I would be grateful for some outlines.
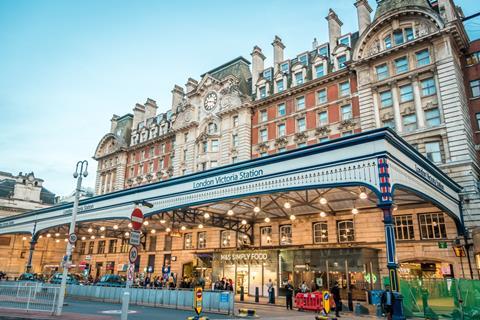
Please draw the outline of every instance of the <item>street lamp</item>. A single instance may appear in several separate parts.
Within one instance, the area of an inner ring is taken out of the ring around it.
[[[81,190],[82,177],[87,177],[88,173],[87,170],[88,166],[88,162],[85,160],[77,162],[75,171],[72,176],[77,180],[77,184],[75,192],[75,196],[70,226],[69,235],[75,233],[76,215],[77,217],[79,199]],[[60,316],[62,312],[65,293],[66,289],[66,285],[68,270],[69,265],[71,264],[71,260],[73,244],[68,241],[66,252],[66,258],[63,262],[63,272],[59,295],[58,303],[56,313],[57,316]]]

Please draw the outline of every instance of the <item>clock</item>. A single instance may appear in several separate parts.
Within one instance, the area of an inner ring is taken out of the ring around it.
[[[206,111],[210,111],[214,109],[216,107],[217,101],[218,98],[216,93],[215,92],[211,92],[207,94],[204,101],[204,107]]]

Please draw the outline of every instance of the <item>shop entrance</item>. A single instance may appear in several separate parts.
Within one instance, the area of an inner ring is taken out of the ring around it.
[[[249,286],[248,281],[249,274],[248,269],[248,265],[239,265],[241,266],[237,266],[237,270],[235,290],[236,294],[240,294],[241,290],[242,286],[245,294],[248,294],[248,290]]]

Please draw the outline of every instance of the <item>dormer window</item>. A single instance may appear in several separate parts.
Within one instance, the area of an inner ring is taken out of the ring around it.
[[[307,54],[303,54],[303,55],[298,56],[298,60],[302,65],[306,66],[308,63],[308,56]]]
[[[282,78],[281,80],[279,80],[276,82],[277,86],[277,92],[281,92],[284,91],[284,82]]]
[[[265,98],[266,96],[266,86],[263,86],[259,88],[260,99],[261,98]]]
[[[212,122],[208,124],[208,133],[211,134],[215,134],[217,131],[217,127],[216,123]]]
[[[339,39],[339,44],[346,45],[346,46],[350,46],[350,36],[348,35],[349,36],[345,36]]]
[[[271,81],[272,79],[272,70],[270,69],[266,69],[265,71],[264,69],[263,76],[266,80]]]
[[[337,58],[338,66],[338,68],[341,69],[345,68],[346,66],[345,64],[347,60],[347,56],[346,55],[342,55]]]
[[[303,72],[300,71],[300,72],[295,73],[295,81],[297,85],[303,84],[304,80],[303,76]]]
[[[320,77],[324,76],[324,65],[322,64],[315,66],[315,70],[316,78],[320,78]]]
[[[327,57],[328,55],[328,46],[326,45],[324,46],[323,46],[319,48],[318,49],[318,53],[320,56],[324,56]]]
[[[282,63],[280,65],[280,69],[282,73],[288,73],[289,71],[289,63],[287,62]]]

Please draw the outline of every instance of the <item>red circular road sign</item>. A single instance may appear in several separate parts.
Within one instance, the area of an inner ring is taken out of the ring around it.
[[[132,227],[134,230],[140,230],[141,227],[143,223],[143,219],[144,217],[142,212],[139,208],[135,208],[132,213],[131,215],[131,219]]]
[[[196,294],[197,298],[201,298],[202,296],[202,291],[197,291]]]

